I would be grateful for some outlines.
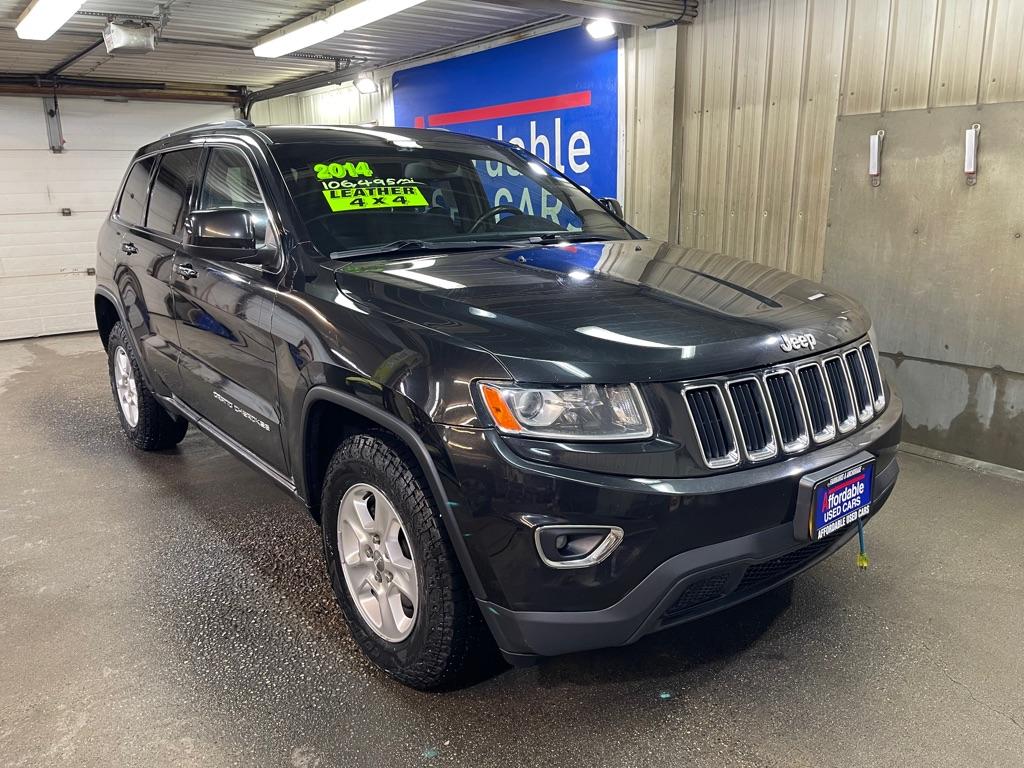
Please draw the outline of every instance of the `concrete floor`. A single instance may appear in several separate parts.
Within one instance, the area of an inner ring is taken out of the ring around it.
[[[1024,763],[1024,484],[906,455],[901,481],[887,509],[867,530],[872,568],[859,573],[851,545],[786,589],[723,614],[648,638],[635,646],[550,660],[535,668],[504,672],[466,691],[440,695],[416,693],[390,681],[363,660],[342,622],[325,578],[316,526],[299,506],[193,429],[178,451],[150,456],[131,449],[120,436],[100,345],[92,334],[0,345],[0,766],[155,766],[541,766],[1015,766]]]

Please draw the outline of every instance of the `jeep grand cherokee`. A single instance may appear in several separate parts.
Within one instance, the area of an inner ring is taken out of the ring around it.
[[[231,123],[189,129],[144,147],[135,156],[100,235],[95,305],[119,419],[128,439],[144,451],[174,447],[192,424],[304,503],[320,522],[329,581],[356,640],[370,657],[397,679],[421,689],[455,685],[493,641],[511,662],[628,642],[770,590],[835,551],[888,499],[896,480],[901,404],[882,379],[868,315],[848,297],[798,276],[738,259],[648,239],[626,223],[615,200],[597,200],[553,168],[516,146],[441,131],[344,127],[255,127]]]

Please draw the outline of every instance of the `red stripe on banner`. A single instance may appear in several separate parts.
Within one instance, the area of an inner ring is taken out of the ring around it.
[[[428,122],[431,127],[436,127],[518,116],[543,112],[591,106],[591,91],[588,90],[554,96],[488,106],[432,115],[428,116]]]
[[[425,119],[421,116],[417,116],[414,120],[414,127],[420,129],[425,128]]]
[[[839,484],[834,487],[827,490],[823,498],[822,506],[822,510],[825,509],[827,500],[829,496],[836,492],[865,478],[866,474],[863,472],[858,475]]]

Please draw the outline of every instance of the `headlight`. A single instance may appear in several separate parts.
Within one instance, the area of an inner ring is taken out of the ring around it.
[[[600,385],[588,384],[573,386],[528,387],[502,382],[479,382],[478,387],[486,410],[499,431],[520,436],[568,440],[628,440],[648,438],[652,435],[651,423],[642,400],[635,385]]]

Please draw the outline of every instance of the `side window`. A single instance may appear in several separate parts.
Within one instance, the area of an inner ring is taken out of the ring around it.
[[[267,209],[250,166],[243,154],[238,150],[222,147],[212,147],[210,153],[198,207],[203,210],[213,210],[223,208],[244,208],[252,214],[258,246],[264,244],[267,237]]]
[[[127,223],[138,226],[142,226],[145,216],[147,190],[152,170],[156,160],[155,155],[138,161],[133,165],[128,175],[117,209],[118,216]]]
[[[190,190],[195,176],[201,151],[198,147],[167,152],[162,157],[152,187],[146,220],[146,226],[164,234],[175,236],[179,234],[187,205]]]

